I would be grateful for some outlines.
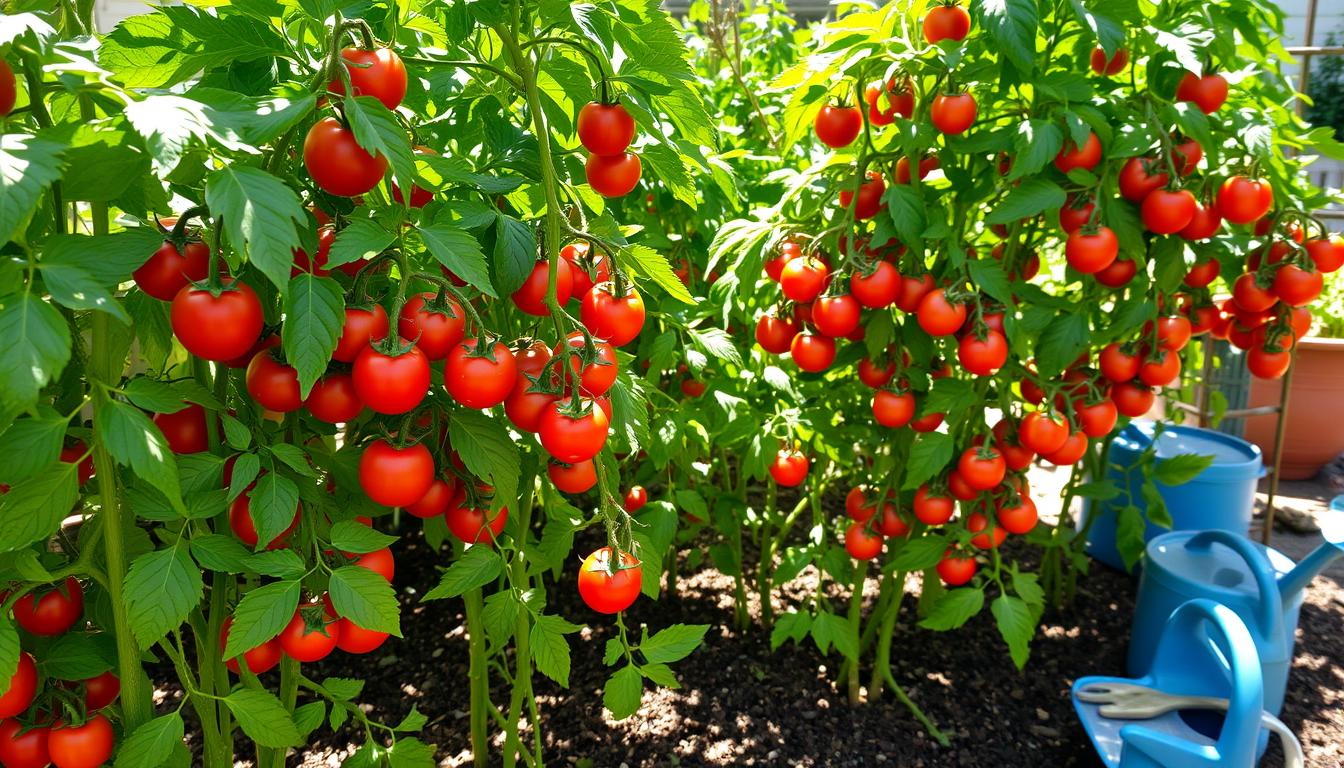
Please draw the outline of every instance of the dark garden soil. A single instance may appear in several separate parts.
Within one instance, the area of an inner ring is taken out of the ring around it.
[[[1074,678],[1090,674],[1122,674],[1135,587],[1127,577],[1096,565],[1071,612],[1047,615],[1034,641],[1026,671],[1015,670],[986,610],[958,632],[937,633],[915,628],[913,597],[907,597],[893,645],[893,671],[908,693],[949,736],[950,747],[939,746],[893,696],[855,708],[832,682],[839,656],[823,657],[811,643],[770,651],[767,632],[755,627],[742,634],[733,629],[732,580],[709,566],[678,581],[678,596],[656,602],[642,598],[626,617],[630,627],[646,622],[653,631],[677,622],[711,624],[704,646],[675,666],[682,689],[646,691],[641,711],[624,722],[612,722],[601,707],[601,688],[607,676],[600,649],[615,625],[584,607],[571,587],[552,588],[553,610],[587,628],[571,638],[573,668],[568,691],[537,675],[544,752],[549,764],[605,767],[779,765],[816,766],[1099,766],[1075,717],[1067,694]],[[372,717],[394,724],[415,705],[430,720],[421,738],[436,745],[442,765],[468,765],[467,645],[460,600],[420,603],[418,597],[437,582],[436,567],[446,560],[429,551],[417,530],[399,544],[397,583],[403,600],[403,638],[364,658],[339,654],[304,669],[311,677],[361,677],[369,682],[359,699]],[[1344,766],[1344,584],[1320,577],[1302,610],[1295,664],[1283,720],[1301,735],[1310,766]],[[347,727],[342,732],[319,731],[303,753],[292,755],[291,765],[334,766],[364,738]],[[776,611],[814,588],[816,575],[810,569],[777,594]],[[495,702],[507,702],[507,692],[496,678]],[[1261,765],[1282,764],[1276,748]]]

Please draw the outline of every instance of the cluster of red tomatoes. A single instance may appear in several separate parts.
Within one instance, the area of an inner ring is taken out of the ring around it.
[[[581,109],[577,119],[577,130],[581,143],[590,153],[585,165],[585,176],[591,188],[607,198],[624,196],[633,190],[641,177],[641,162],[638,156],[627,150],[635,135],[635,121],[620,103],[606,103],[595,101],[587,104]]]
[[[60,768],[92,768],[103,765],[112,756],[114,735],[111,723],[100,711],[114,702],[120,693],[120,680],[111,670],[80,682],[63,682],[37,709],[30,712],[42,688],[37,666],[29,652],[20,651],[18,666],[0,699],[0,764],[10,768],[44,768],[50,764]],[[13,603],[13,615],[17,624],[29,634],[42,638],[59,637],[75,627],[83,616],[84,602],[83,588],[79,580],[72,576],[51,588],[27,593]],[[61,714],[63,701],[66,709],[76,705],[72,696],[82,701],[84,717],[75,719]]]

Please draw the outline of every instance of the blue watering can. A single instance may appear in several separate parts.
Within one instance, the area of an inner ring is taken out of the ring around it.
[[[1207,597],[1229,608],[1242,619],[1255,643],[1264,679],[1264,708],[1276,716],[1282,708],[1291,662],[1297,623],[1305,587],[1334,559],[1344,554],[1344,514],[1331,512],[1322,530],[1326,542],[1297,564],[1281,553],[1235,533],[1224,531],[1175,531],[1155,538],[1148,544],[1140,582],[1128,662],[1129,673],[1139,677],[1152,671],[1161,634],[1169,616],[1185,601]]]
[[[1182,603],[1163,621],[1150,673],[1135,679],[1093,676],[1077,680],[1071,692],[1079,718],[1107,768],[1251,768],[1256,764],[1262,719],[1263,680],[1254,640],[1245,623],[1232,610],[1209,599],[1197,599]],[[1207,715],[1201,710],[1177,710],[1139,721],[1116,719],[1102,714],[1105,707],[1088,701],[1088,690],[1140,686],[1178,697],[1207,697],[1224,700],[1227,709],[1220,726],[1199,729],[1192,724],[1192,714]]]

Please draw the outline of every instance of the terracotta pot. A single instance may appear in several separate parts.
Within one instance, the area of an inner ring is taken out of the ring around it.
[[[1344,452],[1344,371],[1344,339],[1306,337],[1299,342],[1289,395],[1281,469],[1281,479],[1298,480],[1311,478],[1329,461]],[[1261,447],[1267,466],[1273,461],[1276,415],[1254,416],[1246,420],[1245,438]],[[1281,381],[1263,380],[1252,377],[1248,406],[1253,407],[1278,404],[1280,398]]]

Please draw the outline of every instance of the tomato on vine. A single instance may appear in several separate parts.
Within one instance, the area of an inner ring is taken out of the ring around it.
[[[304,141],[303,156],[305,166],[316,185],[329,194],[342,197],[355,197],[367,193],[379,184],[387,170],[388,160],[381,155],[371,154],[358,143],[353,132],[334,117],[324,117],[311,127]]]
[[[577,582],[578,591],[585,604],[598,613],[613,614],[626,610],[638,598],[642,585],[642,564],[632,553],[621,551],[618,565],[612,563],[613,556],[611,547],[607,546],[598,549],[588,555],[580,567]]]
[[[1141,206],[1141,214],[1145,227],[1150,231],[1158,235],[1173,234],[1179,232],[1188,226],[1196,212],[1198,204],[1192,193],[1185,189],[1176,190],[1158,189],[1149,193],[1143,200]]]
[[[606,413],[591,401],[581,402],[577,410],[573,410],[568,400],[557,400],[543,409],[538,422],[538,433],[542,446],[551,456],[560,461],[571,464],[591,459],[597,455],[606,443],[609,423]]]
[[[281,648],[287,656],[300,662],[315,662],[325,658],[335,649],[340,637],[340,625],[322,609],[318,602],[299,606],[294,615],[277,636]]]
[[[182,244],[180,248],[170,240],[165,240],[149,259],[132,273],[132,277],[139,288],[147,294],[162,301],[171,301],[187,284],[205,281],[209,270],[210,248],[200,241],[189,241]]]
[[[362,451],[359,464],[359,475],[361,487],[373,502],[390,507],[406,507],[422,499],[429,490],[434,480],[435,472],[434,462],[429,449],[419,442],[398,449],[385,439],[376,439]]]
[[[461,305],[455,298],[430,291],[414,295],[404,303],[398,319],[398,335],[409,342],[414,342],[415,346],[430,361],[444,359],[463,338],[465,333],[465,314]]]
[[[1264,216],[1273,205],[1273,189],[1267,181],[1238,175],[1234,175],[1225,180],[1217,190],[1216,201],[1219,213],[1228,221],[1235,224],[1246,224],[1257,220]]]
[[[263,350],[256,355],[248,366],[245,378],[246,390],[253,399],[266,410],[281,413],[285,413],[299,409],[303,404],[297,372],[293,367],[278,361],[270,350]]]
[[[946,585],[954,587],[966,584],[974,577],[977,567],[974,557],[968,556],[960,556],[953,554],[952,550],[948,550],[936,566],[936,570],[940,578]]]
[[[791,356],[800,369],[810,372],[818,372],[826,370],[834,360],[836,355],[836,344],[834,339],[823,335],[807,332],[796,334],[790,345]]]
[[[316,381],[303,404],[312,416],[321,421],[333,424],[346,423],[354,420],[363,412],[364,404],[357,394],[352,375],[341,373],[329,373]]]
[[[279,664],[283,652],[277,638],[273,638],[261,644],[240,654],[253,674],[258,675],[268,671]],[[219,645],[222,651],[228,647],[227,640],[235,617],[229,616],[223,620],[220,632]],[[239,656],[225,659],[225,666],[235,674],[240,674]]]
[[[976,100],[968,91],[960,93],[941,93],[934,97],[930,106],[930,119],[937,130],[948,135],[958,135],[964,132],[974,124],[978,111]]]
[[[408,79],[404,64],[396,52],[388,48],[368,50],[347,47],[339,54],[344,61],[355,66],[345,66],[355,96],[372,96],[390,110],[394,110],[399,106],[407,91]],[[343,79],[337,78],[330,83],[329,91],[339,94],[345,94]]]
[[[951,0],[944,0],[943,4],[934,6],[927,11],[921,25],[924,37],[930,45],[935,45],[944,40],[963,41],[970,30],[971,20],[968,12]]]
[[[353,382],[355,391],[361,401],[375,412],[392,415],[407,413],[420,404],[427,394],[430,383],[430,364],[424,353],[414,344],[395,354],[388,354],[374,346],[366,347],[356,359],[353,368]]]
[[[872,409],[876,421],[883,426],[890,428],[898,428],[907,425],[914,416],[916,405],[914,396],[908,392],[895,392],[884,389],[880,389],[873,394]]]
[[[608,198],[622,197],[632,191],[638,183],[641,175],[641,162],[638,156],[630,152],[624,152],[619,154],[607,156],[595,154],[590,155],[585,164],[586,179],[590,187],[599,194]]]
[[[917,320],[921,328],[932,336],[947,336],[953,334],[965,324],[968,312],[966,304],[949,300],[943,288],[937,288],[928,292],[920,301],[917,312]]]
[[[600,282],[592,287],[583,297],[580,309],[580,317],[584,325],[595,337],[607,340],[613,346],[619,347],[635,339],[642,329],[646,318],[645,306],[642,298],[633,285],[627,283],[624,292],[618,291],[612,282]]]
[[[1207,72],[1202,75],[1197,75],[1192,72],[1186,72],[1179,83],[1176,92],[1176,100],[1193,103],[1205,114],[1211,114],[1219,110],[1226,101],[1228,94],[1228,84],[1225,78],[1217,73]]]
[[[192,354],[210,361],[226,361],[238,357],[248,351],[260,336],[263,326],[263,311],[259,300],[252,288],[244,283],[225,278],[217,296],[210,290],[189,285],[181,289],[172,301],[170,316],[171,326],[174,334],[185,349]]]
[[[549,283],[549,261],[541,260],[534,263],[533,267],[521,286],[511,295],[513,303],[526,314],[542,317],[548,316],[551,312],[544,302],[547,296]],[[556,281],[555,297],[557,302],[561,307],[571,299],[573,285],[572,272],[569,263],[563,259],[555,261]]]
[[[180,455],[204,452],[209,449],[208,432],[205,409],[199,405],[192,403],[173,413],[157,413],[153,418],[153,422],[160,430],[172,451]]]
[[[820,108],[814,120],[814,129],[819,139],[825,144],[833,149],[840,149],[848,146],[858,137],[863,125],[863,117],[859,107],[827,104]]]
[[[1074,169],[1092,170],[1099,164],[1102,158],[1102,146],[1099,138],[1095,132],[1090,131],[1082,144],[1066,143],[1054,159],[1054,165],[1060,172],[1065,174]]]
[[[634,120],[620,103],[603,103],[595,101],[586,104],[581,108],[576,121],[577,132],[581,143],[590,152],[596,155],[610,156],[623,154],[633,140],[636,128]]]
[[[1129,53],[1127,49],[1122,47],[1115,49],[1114,53],[1108,56],[1103,48],[1099,46],[1092,50],[1090,57],[1090,67],[1096,74],[1109,77],[1119,73],[1129,64]]]
[[[642,486],[637,485],[631,487],[625,494],[622,505],[626,512],[633,514],[643,508],[648,503],[648,494],[646,489]]]
[[[382,305],[372,304],[367,307],[347,306],[342,331],[332,356],[334,360],[347,363],[354,362],[358,355],[373,342],[380,341],[386,337],[389,331],[389,319]]]
[[[845,548],[849,555],[858,561],[870,561],[881,553],[884,540],[881,534],[868,529],[866,523],[855,522],[847,526],[845,534]]]
[[[77,623],[83,614],[84,598],[82,585],[75,576],[70,576],[54,588],[35,590],[24,595],[14,602],[12,610],[15,621],[25,630],[35,635],[49,637],[62,635]]]
[[[1116,260],[1119,250],[1119,243],[1115,234],[1109,227],[1101,226],[1092,234],[1084,230],[1080,230],[1070,235],[1066,241],[1065,254],[1069,265],[1079,272],[1085,274],[1093,274],[1106,268]]]
[[[52,764],[57,768],[96,768],[105,764],[112,757],[114,745],[114,731],[108,719],[103,714],[95,714],[81,724],[73,725],[58,719],[53,722],[47,740],[47,748]]]
[[[51,763],[48,745],[49,739],[50,727],[40,725],[26,726],[17,719],[5,719],[0,725],[0,764],[8,768],[47,768]],[[0,70],[0,81],[4,73]],[[0,83],[0,91],[4,87]],[[0,100],[4,96],[0,92]],[[4,63],[0,61],[0,68]]]
[[[768,468],[771,476],[778,485],[785,487],[794,487],[802,483],[806,477],[810,464],[805,454],[798,450],[785,448],[778,451],[776,456]]]
[[[469,497],[465,488],[459,488],[445,515],[445,521],[450,532],[461,541],[470,544],[490,544],[502,534],[508,518],[508,507],[503,507],[497,511],[491,511],[489,501],[483,499],[474,501]]]
[[[504,344],[497,341],[482,346],[479,339],[471,338],[457,344],[447,356],[444,371],[444,384],[450,395],[460,404],[469,408],[489,408],[503,403],[515,385],[517,378],[517,365],[513,354]]]

